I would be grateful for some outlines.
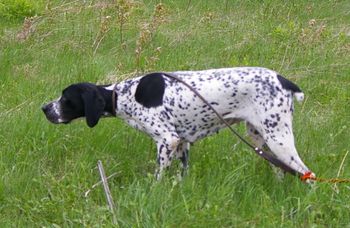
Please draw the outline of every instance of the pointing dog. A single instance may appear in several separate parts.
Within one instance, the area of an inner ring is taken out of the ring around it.
[[[157,146],[157,160],[159,167],[156,175],[159,180],[163,170],[171,165],[172,159],[181,159],[183,170],[187,169],[190,144],[200,139],[217,132],[226,127],[210,108],[182,83],[166,76],[168,73],[159,73],[148,74],[107,86],[101,86],[89,83],[83,83],[73,84],[64,89],[61,96],[57,99],[43,106],[42,109],[49,121],[56,124],[69,123],[73,120],[85,116],[88,127],[93,127],[98,123],[101,117],[108,117],[117,116],[125,120],[129,125],[146,133],[154,140]],[[275,157],[295,171],[302,174],[310,172],[299,156],[295,146],[292,125],[293,103],[293,96],[299,101],[304,99],[304,94],[297,85],[271,70],[258,67],[239,67],[193,71],[179,71],[171,73],[190,85],[204,97],[227,122],[234,124],[242,121],[246,123],[248,133],[256,147],[260,148],[265,145]]]

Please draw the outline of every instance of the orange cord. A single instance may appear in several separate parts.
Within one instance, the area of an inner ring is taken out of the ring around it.
[[[318,182],[335,183],[350,183],[350,179],[331,178],[320,178],[312,176],[312,172],[308,172],[299,178],[304,182],[308,180],[313,180]]]

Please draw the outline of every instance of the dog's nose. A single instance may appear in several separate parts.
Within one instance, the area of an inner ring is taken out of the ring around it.
[[[41,108],[44,113],[46,113],[48,109],[48,105],[43,105]]]

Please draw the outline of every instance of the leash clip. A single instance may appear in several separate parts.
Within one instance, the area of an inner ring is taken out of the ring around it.
[[[312,172],[310,171],[308,172],[307,172],[303,175],[300,177],[301,181],[306,182],[309,180],[313,180],[312,181],[316,180],[316,178]]]

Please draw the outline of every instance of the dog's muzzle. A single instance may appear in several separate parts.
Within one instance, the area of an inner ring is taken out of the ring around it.
[[[65,122],[61,119],[61,118],[56,106],[58,106],[54,103],[50,103],[42,106],[42,110],[44,113],[47,119],[51,122],[56,124],[63,123]]]

